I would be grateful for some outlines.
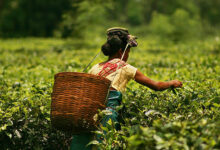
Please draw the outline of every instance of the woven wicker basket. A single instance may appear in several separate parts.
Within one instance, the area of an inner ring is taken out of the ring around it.
[[[55,75],[55,80],[53,88],[51,107],[51,121],[52,125],[57,129],[74,133],[84,132],[88,132],[95,129],[95,125],[99,122],[94,122],[93,116],[99,111],[97,110],[105,108],[105,101],[111,81],[103,77],[90,74],[73,72],[62,72]]]

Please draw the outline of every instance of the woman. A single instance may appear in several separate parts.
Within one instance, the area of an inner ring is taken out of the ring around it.
[[[107,42],[103,45],[101,49],[105,56],[108,56],[108,60],[104,62],[94,65],[89,71],[89,73],[105,77],[111,81],[111,85],[106,109],[113,113],[104,117],[101,122],[104,127],[110,118],[115,123],[115,127],[118,131],[120,128],[119,117],[118,112],[116,112],[115,108],[120,105],[122,98],[122,92],[125,90],[127,82],[132,79],[139,83],[157,91],[161,91],[170,88],[175,88],[182,87],[182,83],[178,80],[174,80],[165,82],[161,82],[155,81],[147,77],[136,68],[125,62],[128,60],[130,49],[132,47],[136,47],[137,43],[134,36],[130,35],[127,29],[121,28],[115,27],[117,28],[111,28],[107,30]],[[77,135],[73,137],[72,146],[71,144],[71,149],[91,149],[91,147],[84,147],[92,138],[92,134],[80,134],[82,135]],[[100,139],[97,140],[101,141]]]

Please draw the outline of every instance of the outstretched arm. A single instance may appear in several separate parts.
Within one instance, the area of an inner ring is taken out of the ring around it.
[[[138,69],[135,76],[135,81],[152,89],[157,91],[161,91],[169,88],[175,88],[182,87],[182,82],[181,82],[177,80],[173,80],[165,82],[155,81],[147,77],[142,73],[141,73]]]

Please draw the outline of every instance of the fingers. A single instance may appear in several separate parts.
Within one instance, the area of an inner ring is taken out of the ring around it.
[[[178,87],[182,87],[183,86],[182,82],[180,82],[180,86]]]
[[[177,80],[175,80],[174,85],[175,88],[181,88],[183,84],[181,84],[183,83]]]
[[[173,81],[173,88],[181,88],[183,86],[182,82],[177,80],[173,80],[172,83]]]

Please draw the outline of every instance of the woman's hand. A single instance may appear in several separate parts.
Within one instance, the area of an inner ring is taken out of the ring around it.
[[[172,89],[173,88],[181,88],[182,86],[182,82],[181,82],[177,80],[173,80],[171,81],[170,81]]]

